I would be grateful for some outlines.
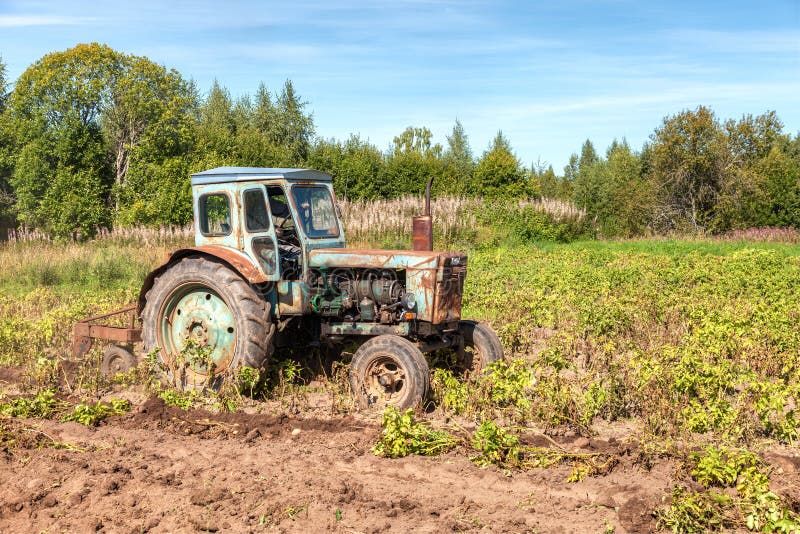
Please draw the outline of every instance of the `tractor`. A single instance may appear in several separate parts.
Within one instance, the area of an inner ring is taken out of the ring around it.
[[[310,169],[220,167],[191,175],[196,246],[175,251],[145,278],[136,304],[113,313],[87,319],[75,325],[73,355],[83,356],[96,338],[117,343],[106,348],[101,366],[106,373],[126,371],[137,363],[134,347],[158,356],[159,366],[173,384],[185,390],[218,388],[244,367],[263,369],[276,347],[315,347],[337,357],[343,347],[354,347],[349,373],[350,386],[362,406],[405,409],[422,405],[429,391],[430,373],[425,354],[444,350],[463,372],[478,372],[504,356],[498,335],[485,323],[461,319],[462,296],[467,269],[467,256],[462,253],[433,251],[429,180],[426,187],[425,214],[413,218],[413,250],[348,249],[330,175]],[[130,316],[126,327],[100,324],[122,313]]]

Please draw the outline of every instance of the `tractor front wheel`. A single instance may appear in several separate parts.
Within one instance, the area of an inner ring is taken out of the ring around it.
[[[492,363],[503,359],[503,349],[500,339],[491,327],[484,323],[474,321],[464,320],[459,323],[459,331],[464,342],[463,357],[459,358],[459,367],[466,372],[477,373],[483,371]]]
[[[227,375],[231,376],[242,366],[259,369],[265,366],[271,352],[274,329],[270,316],[270,304],[258,294],[253,287],[223,263],[204,257],[188,257],[172,265],[155,279],[152,289],[147,294],[143,314],[143,344],[147,354],[157,348],[160,363],[168,380],[176,387],[186,390],[218,389]]]
[[[406,339],[395,335],[382,335],[367,340],[353,355],[350,370],[350,381],[352,389],[362,407],[369,408],[373,407],[382,408],[392,406],[400,410],[421,406],[428,393],[430,382],[430,373],[426,359],[418,347]]]

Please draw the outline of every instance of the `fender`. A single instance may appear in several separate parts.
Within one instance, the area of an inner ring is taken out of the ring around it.
[[[174,264],[186,257],[193,256],[201,256],[219,259],[251,284],[263,283],[268,281],[257,265],[245,254],[232,248],[218,245],[205,245],[201,246],[180,249],[171,253],[163,264],[153,270],[146,276],[139,294],[137,306],[137,315],[140,319],[146,300],[146,295],[152,287],[156,278]]]

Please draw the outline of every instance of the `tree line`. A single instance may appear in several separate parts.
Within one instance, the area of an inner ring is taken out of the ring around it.
[[[218,81],[203,96],[193,82],[147,58],[118,52],[103,44],[93,43],[46,55],[25,70],[11,90],[0,58],[0,217],[59,236],[91,236],[98,228],[122,225],[184,224],[192,220],[190,173],[218,166],[310,167],[331,173],[338,196],[362,199],[387,198],[422,192],[429,176],[434,176],[434,195],[479,196],[501,202],[507,198],[544,197],[569,201],[584,209],[602,236],[629,236],[668,232],[718,232],[756,226],[800,226],[800,135],[789,135],[774,112],[722,121],[703,106],[666,117],[640,150],[634,150],[625,140],[615,141],[601,156],[588,139],[559,175],[549,165],[534,164],[527,168],[515,154],[509,140],[500,132],[479,156],[474,154],[462,124],[458,120],[443,144],[434,142],[430,129],[408,126],[385,151],[355,134],[344,140],[317,137],[312,113],[289,79],[278,91],[271,91],[262,83],[255,92],[234,98]]]

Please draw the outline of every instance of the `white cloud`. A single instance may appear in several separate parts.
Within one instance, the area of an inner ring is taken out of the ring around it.
[[[705,49],[733,53],[800,53],[800,31],[783,31],[779,30],[771,31],[719,31],[690,29],[670,32],[669,36],[676,42]]]
[[[43,26],[55,26],[78,25],[84,24],[91,19],[80,17],[53,15],[19,14],[20,15],[0,14],[0,27],[20,27]]]

